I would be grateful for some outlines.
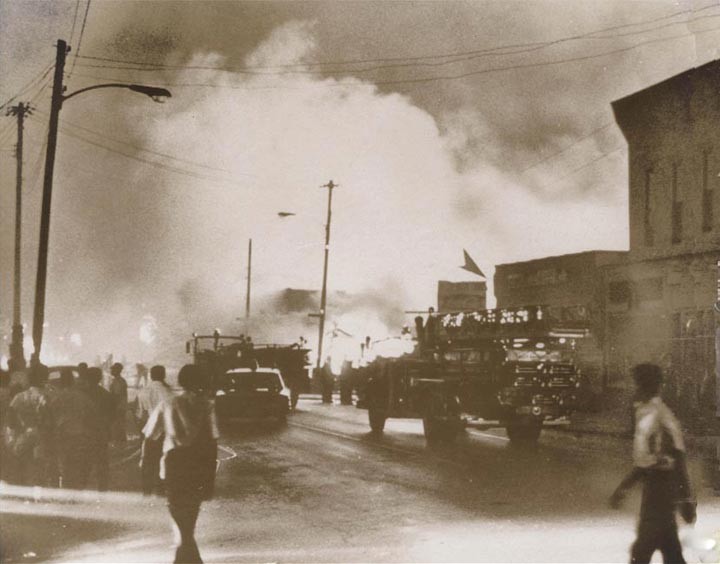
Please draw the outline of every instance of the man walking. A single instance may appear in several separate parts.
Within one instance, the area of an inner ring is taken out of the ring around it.
[[[121,374],[123,369],[123,365],[119,363],[114,363],[111,367],[110,371],[113,378],[109,390],[112,396],[114,404],[113,417],[113,422],[111,436],[111,441],[123,446],[127,439],[126,430],[126,423],[128,396],[128,389],[127,382]]]
[[[173,393],[165,381],[166,371],[164,366],[156,365],[151,368],[150,373],[151,382],[139,391],[138,396],[137,416],[141,429],[145,426],[151,415],[159,404],[172,401]],[[141,470],[143,495],[149,495],[160,489],[160,462],[163,451],[164,434],[158,426],[156,433],[157,438],[144,436],[142,445]],[[160,420],[157,425],[163,425]]]
[[[636,539],[631,550],[631,564],[649,563],[655,550],[661,550],[664,563],[684,564],[675,515],[677,508],[686,523],[694,523],[696,516],[696,505],[691,495],[683,437],[678,421],[659,396],[662,377],[661,367],[653,364],[639,364],[633,369],[637,395],[633,451],[634,467],[613,493],[610,502],[612,507],[618,508],[630,487],[637,481],[643,481],[642,499]]]
[[[176,550],[174,562],[202,562],[194,536],[195,527],[202,501],[210,499],[213,493],[216,467],[218,430],[213,401],[207,398],[204,393],[205,384],[197,367],[193,365],[184,365],[178,374],[178,383],[184,389],[181,395],[173,397],[171,401],[162,403],[153,412],[143,432],[145,437],[156,439],[164,432],[164,472],[169,510],[179,535],[180,542]]]
[[[97,478],[99,491],[107,491],[109,483],[109,463],[108,446],[113,419],[114,402],[111,394],[101,386],[102,372],[99,367],[86,368],[84,372],[80,372],[80,379],[81,389],[91,401],[94,407],[94,413],[88,431],[91,438],[89,463],[91,472],[94,469]]]

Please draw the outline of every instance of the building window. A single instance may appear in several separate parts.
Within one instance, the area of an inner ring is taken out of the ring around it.
[[[682,239],[682,215],[683,207],[678,180],[678,164],[674,163],[672,167],[672,183],[671,236],[671,242],[674,244],[680,243]]]
[[[644,199],[644,210],[643,221],[645,246],[649,247],[654,245],[654,237],[651,220],[651,205],[652,183],[652,169],[647,169],[645,172]]]
[[[702,232],[708,232],[712,231],[714,219],[713,214],[713,195],[710,187],[709,172],[709,151],[703,151],[703,157],[702,176],[703,194],[702,203],[703,209]]]
[[[615,281],[609,283],[608,290],[608,294],[609,302],[614,305],[624,304],[628,304],[630,300],[630,285],[628,281]]]

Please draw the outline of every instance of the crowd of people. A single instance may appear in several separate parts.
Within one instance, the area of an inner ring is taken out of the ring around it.
[[[128,403],[128,383],[122,375],[123,366],[116,362],[110,367],[111,381],[103,387],[103,369],[82,363],[74,367],[62,367],[58,378],[51,379],[47,366],[35,363],[26,369],[9,372],[0,371],[0,428],[2,435],[0,462],[0,480],[21,486],[62,488],[80,490],[90,488],[105,492],[110,486],[110,455],[113,448],[123,453],[128,437],[127,420],[134,420],[142,438],[139,478],[144,495],[164,494],[179,538],[175,562],[202,562],[193,533],[201,503],[213,495],[216,466],[218,430],[213,403],[202,374],[195,365],[185,365],[178,374],[178,383],[182,390],[177,395],[166,382],[166,369],[159,365],[150,369],[150,381],[140,388],[132,403]]]
[[[0,373],[0,403],[2,443],[2,455],[0,459],[0,478],[6,482],[21,485],[83,489],[89,486],[92,477],[96,482],[96,489],[103,491],[109,488],[109,444],[122,445],[126,439],[127,383],[121,374],[123,366],[116,362],[112,367],[113,380],[108,390],[102,386],[103,374],[100,368],[81,363],[76,367],[65,367],[60,370],[59,378],[50,379],[48,368],[41,364],[34,364],[26,369]]]

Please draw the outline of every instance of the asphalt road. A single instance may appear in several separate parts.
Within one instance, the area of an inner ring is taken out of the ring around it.
[[[545,433],[536,449],[511,447],[502,431],[467,431],[454,446],[427,448],[419,421],[390,420],[382,438],[369,435],[366,412],[345,406],[324,406],[313,400],[301,400],[299,412],[290,417],[287,426],[241,422],[222,432],[216,500],[204,504],[198,525],[198,540],[205,562],[625,562],[633,535],[637,496],[630,498],[624,511],[608,510],[605,500],[630,465],[627,441],[555,431]],[[0,504],[3,539],[12,538],[12,559],[100,562],[166,562],[172,560],[172,536],[163,499],[147,500],[132,492],[61,499],[49,495],[36,501],[5,495]],[[701,467],[696,462],[693,471],[700,495],[699,521],[691,535],[706,539],[720,533],[720,500],[702,485]],[[114,470],[124,490],[134,489],[137,462],[131,458]],[[690,560],[718,562],[718,553],[690,551]]]

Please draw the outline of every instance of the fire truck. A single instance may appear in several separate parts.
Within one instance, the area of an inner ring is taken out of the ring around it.
[[[295,344],[250,344],[244,336],[225,336],[216,331],[211,335],[201,335],[193,334],[186,344],[186,352],[192,355],[194,364],[200,367],[209,378],[212,388],[216,388],[216,382],[230,370],[238,368],[270,368],[279,370],[284,381],[290,389],[290,398],[292,409],[296,406],[299,394],[309,390],[309,365],[308,356],[309,350]]]
[[[481,428],[504,427],[511,442],[536,442],[544,423],[565,418],[577,407],[582,379],[575,359],[578,341],[589,333],[583,324],[564,318],[561,309],[538,306],[524,307],[438,315],[423,326],[422,318],[416,319],[417,343],[413,352],[396,358],[378,358],[369,365],[365,401],[359,406],[368,409],[370,428],[375,433],[382,433],[388,418],[422,418],[427,442],[450,441],[467,425]]]

